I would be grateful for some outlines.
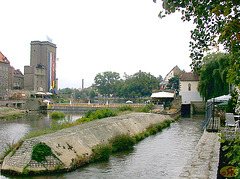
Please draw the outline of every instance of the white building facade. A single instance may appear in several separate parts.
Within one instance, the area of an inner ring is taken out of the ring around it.
[[[202,102],[203,100],[199,93],[197,89],[198,88],[199,76],[200,75],[195,75],[191,72],[189,73],[183,73],[180,75],[179,82],[179,88],[180,86],[179,95],[183,96],[182,97],[182,104],[191,104],[191,102]]]

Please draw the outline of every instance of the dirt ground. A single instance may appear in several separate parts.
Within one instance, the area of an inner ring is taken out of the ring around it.
[[[9,118],[13,118],[20,117],[26,114],[26,112],[27,111],[18,109],[6,107],[0,107],[0,119]]]

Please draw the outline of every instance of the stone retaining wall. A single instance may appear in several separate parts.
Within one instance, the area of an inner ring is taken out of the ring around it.
[[[80,156],[88,156],[92,154],[92,149],[95,145],[104,143],[108,143],[108,140],[116,135],[129,133],[131,135],[137,134],[142,132],[146,130],[146,128],[152,124],[156,124],[164,122],[166,120],[173,120],[170,116],[166,115],[143,113],[132,113],[129,114],[97,120],[93,121],[69,128],[61,130],[51,134],[44,135],[26,140],[23,143],[15,153],[10,153],[4,160],[2,166],[2,171],[13,171],[22,173],[24,170],[33,171],[41,171],[61,169],[71,169],[73,161]],[[47,144],[51,149],[53,153],[57,157],[46,157],[46,162],[39,163],[31,159],[33,148],[39,142]]]
[[[204,132],[195,149],[188,161],[186,165],[184,167],[179,177],[181,179],[191,179],[195,178],[204,179],[216,179],[218,170],[219,161],[220,145],[218,133],[212,133],[205,131]]]

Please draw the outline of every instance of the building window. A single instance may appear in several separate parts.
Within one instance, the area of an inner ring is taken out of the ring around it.
[[[189,82],[188,87],[188,91],[191,91],[191,84]]]

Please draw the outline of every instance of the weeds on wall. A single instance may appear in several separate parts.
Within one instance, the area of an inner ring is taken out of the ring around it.
[[[31,159],[36,161],[40,163],[44,161],[46,161],[46,157],[49,156],[54,156],[54,154],[52,152],[50,147],[44,143],[40,142],[41,143],[36,144],[33,148]]]

